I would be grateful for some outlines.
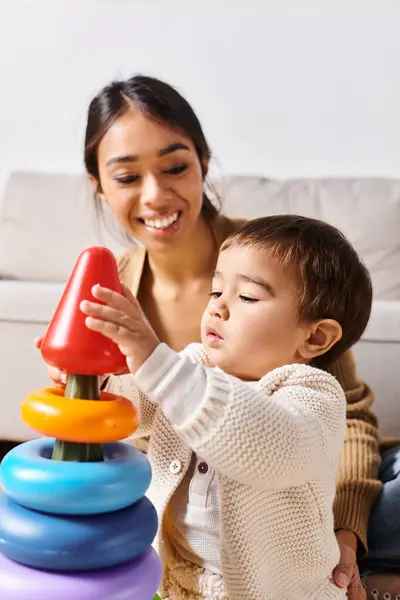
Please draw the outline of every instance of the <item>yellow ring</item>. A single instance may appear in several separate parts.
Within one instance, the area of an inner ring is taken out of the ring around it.
[[[135,431],[139,424],[139,414],[137,408],[126,398],[101,391],[100,400],[94,401],[64,397],[64,390],[57,388],[47,388],[31,392],[24,400],[22,404],[22,418],[32,429],[46,436],[53,437],[60,440],[79,443],[93,443],[98,444],[118,441],[127,437]]]

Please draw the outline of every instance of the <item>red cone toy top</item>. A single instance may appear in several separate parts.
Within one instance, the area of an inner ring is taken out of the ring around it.
[[[91,290],[96,283],[121,293],[121,287],[116,260],[111,252],[103,247],[90,247],[83,251],[79,257],[45,335],[41,347],[41,351],[43,358],[46,363],[70,374],[85,375],[102,375],[121,372],[126,368],[126,358],[120,351],[116,344],[102,335],[87,328],[85,324],[85,316],[80,309],[81,300],[99,301],[94,299]]]

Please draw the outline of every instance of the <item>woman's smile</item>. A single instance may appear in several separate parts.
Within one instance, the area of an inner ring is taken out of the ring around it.
[[[180,218],[182,214],[182,211],[174,211],[176,212],[160,213],[141,217],[137,220],[145,226],[147,231],[154,235],[163,236],[174,234],[178,231],[180,224]]]

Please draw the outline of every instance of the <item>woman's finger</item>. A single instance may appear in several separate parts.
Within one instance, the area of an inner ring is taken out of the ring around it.
[[[340,588],[347,589],[349,585],[353,578],[354,573],[357,563],[356,555],[352,548],[346,545],[342,545],[340,548],[340,559],[339,563],[336,567],[333,572],[333,579],[335,584]]]
[[[67,377],[66,373],[61,371],[58,369],[54,367],[48,366],[47,371],[47,375],[55,384],[60,386],[63,387],[66,385],[66,381]]]

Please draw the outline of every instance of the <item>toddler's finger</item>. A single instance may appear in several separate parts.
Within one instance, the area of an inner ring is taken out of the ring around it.
[[[139,305],[136,299],[126,287],[122,288],[123,293],[121,294],[104,287],[100,286],[100,284],[96,284],[92,289],[92,293],[95,298],[120,311],[131,316],[135,317],[140,309]]]
[[[80,303],[80,308],[83,313],[88,316],[129,329],[133,331],[135,329],[135,325],[131,317],[116,309],[106,305],[95,303],[85,300]]]
[[[128,287],[122,284],[122,292],[124,297],[132,304],[139,309],[140,307],[139,303],[137,299]]]

